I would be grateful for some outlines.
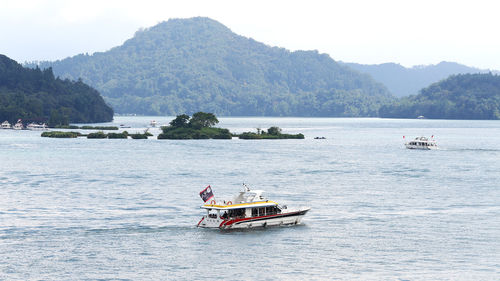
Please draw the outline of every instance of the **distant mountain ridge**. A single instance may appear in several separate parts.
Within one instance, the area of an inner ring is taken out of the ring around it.
[[[4,55],[0,55],[0,122],[7,120],[12,123],[19,119],[25,121],[48,122],[52,125],[63,125],[69,122],[82,123],[107,122],[113,120],[113,111],[104,101],[98,92],[94,89],[80,81],[63,80],[55,78],[51,68],[45,70],[24,68],[20,64]]]
[[[368,65],[353,63],[341,63],[350,67],[360,72],[371,75],[375,80],[385,85],[393,95],[400,97],[418,94],[421,89],[441,80],[447,78],[451,75],[473,73],[487,73],[491,70],[484,70],[467,66],[453,62],[447,62],[443,61],[435,65],[415,66],[411,68],[407,68],[395,63],[388,63],[372,65]],[[491,71],[494,73],[498,73],[498,71]]]
[[[199,17],[187,19],[173,19],[140,31],[122,45],[105,52],[96,53],[92,55],[79,55],[59,61],[39,63],[41,68],[52,67],[55,74],[65,78],[80,79],[98,89],[118,113],[131,113],[161,115],[189,114],[200,111],[212,112],[218,115],[253,116],[377,116],[380,106],[395,100],[384,85],[375,81],[368,75],[362,74],[336,62],[327,55],[312,51],[301,51],[291,52],[283,48],[271,47],[234,33],[228,28],[218,22],[208,18]]]
[[[433,84],[428,87],[421,90],[420,94],[402,98],[393,104],[381,106],[380,113],[381,117],[398,118],[415,118],[418,116],[424,116],[433,119],[476,119],[480,120],[491,119],[496,120],[500,119],[500,76],[489,73],[487,74],[465,74],[453,75],[448,78]]]

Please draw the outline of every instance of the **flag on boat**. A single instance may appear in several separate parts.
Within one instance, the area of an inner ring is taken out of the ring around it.
[[[207,201],[214,197],[212,190],[210,186],[210,185],[205,188],[205,189],[200,192],[200,196],[205,203]]]

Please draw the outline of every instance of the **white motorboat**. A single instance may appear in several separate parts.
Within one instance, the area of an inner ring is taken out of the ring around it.
[[[12,127],[15,130],[20,130],[24,129],[24,126],[21,119],[18,119],[17,123]]]
[[[198,223],[197,226],[207,228],[232,229],[249,228],[275,226],[300,224],[303,217],[310,209],[309,207],[293,208],[289,208],[284,205],[279,205],[277,202],[269,200],[263,196],[263,190],[251,190],[244,184],[244,191],[240,192],[233,200],[215,200],[212,193],[210,185],[199,194],[208,204],[201,205],[201,208],[205,209],[206,213]]]
[[[45,123],[41,124],[31,123],[27,125],[27,129],[31,130],[40,131],[48,130],[47,125]]]
[[[11,129],[11,125],[8,121],[4,121],[1,125],[1,128],[4,129]]]
[[[150,123],[151,127],[156,127],[157,123],[155,120],[152,120]]]
[[[432,135],[431,140],[426,137],[417,137],[413,140],[405,143],[406,148],[411,149],[418,149],[425,150],[438,149],[436,141],[434,140]]]

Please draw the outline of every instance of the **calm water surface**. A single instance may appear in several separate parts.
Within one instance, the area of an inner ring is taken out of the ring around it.
[[[239,132],[277,126],[290,133],[304,132],[306,140],[202,140],[180,141],[150,139],[146,140],[122,140],[56,139],[40,138],[40,132],[0,130],[0,280],[108,280],[211,280],[215,279],[246,280],[398,279],[407,280],[500,280],[500,121],[470,121],[301,118],[221,118],[220,126]],[[239,192],[243,181],[252,187],[266,190],[270,198],[289,205],[306,205],[312,207],[301,226],[226,232],[195,228],[203,212],[198,192],[210,184],[218,198],[231,197]],[[402,135],[408,138],[434,135],[441,149],[436,151],[413,151],[404,149]],[[143,131],[152,119],[166,125],[172,117],[116,117],[113,124],[130,126],[129,132]],[[156,135],[160,129],[149,129]],[[313,137],[327,137],[317,141]]]

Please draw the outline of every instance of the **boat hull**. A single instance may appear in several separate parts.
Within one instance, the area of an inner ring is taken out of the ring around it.
[[[256,217],[230,219],[226,220],[217,218],[207,218],[205,215],[202,219],[198,224],[198,227],[210,228],[229,229],[240,229],[251,228],[266,227],[288,225],[293,225],[300,224],[303,217],[309,210],[309,208],[300,210],[287,212],[285,213],[273,215]]]
[[[406,144],[406,148],[409,149],[427,150],[434,150],[438,149],[437,146],[424,146],[414,145]]]

